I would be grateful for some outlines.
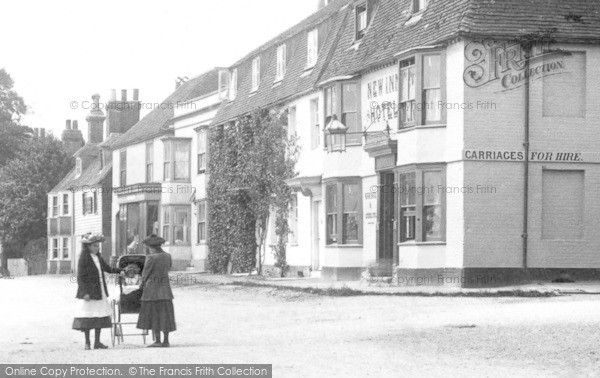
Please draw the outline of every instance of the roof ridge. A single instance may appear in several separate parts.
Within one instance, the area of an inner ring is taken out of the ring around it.
[[[239,65],[253,56],[270,48],[278,42],[289,39],[301,33],[310,27],[323,22],[338,13],[348,4],[354,0],[333,0],[331,3],[315,12],[267,41],[245,55],[240,59],[234,62],[230,67],[234,67]],[[333,12],[334,4],[337,6],[337,10]],[[314,21],[310,22],[308,21],[314,17]],[[297,31],[294,31],[295,28],[299,28]],[[303,24],[307,23],[300,28],[299,27]],[[330,14],[326,11],[332,12]],[[320,18],[318,15],[321,13]]]

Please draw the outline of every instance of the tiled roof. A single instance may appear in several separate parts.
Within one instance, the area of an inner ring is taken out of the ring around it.
[[[91,157],[93,158],[98,156],[99,152],[98,144],[86,143],[86,144],[74,153],[74,157]]]
[[[106,164],[101,171],[100,168],[100,158],[95,158],[88,166],[79,177],[75,177],[75,168],[67,174],[59,184],[53,188],[50,193],[54,193],[62,191],[71,191],[73,187],[81,190],[83,186],[95,186],[99,184],[112,173],[112,163]]]
[[[412,0],[380,0],[370,28],[357,50],[350,49],[354,39],[354,24],[351,17],[345,25],[343,35],[321,80],[326,80],[337,76],[355,74],[367,68],[392,59],[395,54],[417,47],[435,45],[457,36],[475,36],[505,38],[514,38],[525,34],[536,33],[555,28],[552,38],[557,42],[600,41],[600,2],[595,0],[455,0],[430,0],[419,21],[406,24],[411,17],[410,10]]]
[[[111,133],[108,138],[98,145],[98,147],[105,148],[111,148],[123,134],[119,133]]]
[[[182,102],[214,92],[218,89],[217,71],[215,69],[191,79],[184,83],[162,102],[165,106],[158,107],[153,110],[119,138],[109,147],[116,149],[147,140],[152,139],[165,133],[164,127],[174,115],[174,108],[178,102]]]
[[[428,5],[420,17],[412,19],[411,8],[412,0],[367,0],[372,11],[369,29],[358,46],[354,46],[355,27],[353,2],[348,0],[338,0],[256,49],[231,67],[238,69],[238,91],[236,99],[221,106],[212,124],[222,123],[260,107],[269,106],[316,88],[318,84],[337,77],[358,74],[367,69],[392,61],[397,53],[417,47],[436,45],[460,36],[508,38],[554,29],[552,36],[556,42],[600,42],[600,0],[429,0]],[[330,32],[319,53],[318,64],[310,75],[301,78],[306,60],[306,35],[309,30],[326,21],[332,22]],[[280,86],[273,86],[276,67],[276,48],[285,41],[291,54],[286,74]],[[261,56],[261,84],[256,94],[250,95],[252,59]]]
[[[257,108],[273,104],[298,94],[314,89],[320,77],[337,38],[338,32],[346,17],[348,8],[343,8],[350,0],[335,0],[327,6],[293,27],[252,52],[232,67],[238,69],[238,90],[235,100],[222,104],[212,124],[222,123],[243,114],[249,113]],[[307,59],[307,33],[317,27],[319,28],[319,42],[320,46],[317,64],[310,70],[305,70]],[[285,42],[288,56],[288,61],[285,74],[280,83],[275,84],[277,60],[276,56],[277,48]],[[257,91],[251,95],[252,74],[252,62],[258,55],[261,59],[261,74],[260,85]]]

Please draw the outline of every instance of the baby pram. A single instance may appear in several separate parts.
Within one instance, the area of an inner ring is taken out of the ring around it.
[[[113,321],[111,331],[112,345],[115,346],[115,341],[119,344],[124,341],[124,336],[142,336],[144,344],[146,343],[146,337],[149,333],[145,330],[140,333],[131,333],[125,334],[123,331],[123,325],[137,325],[137,322],[125,322],[121,319],[123,314],[139,314],[141,306],[142,289],[140,289],[142,269],[143,271],[146,255],[122,255],[117,261],[117,268],[124,269],[125,275],[118,275],[119,298],[112,301],[113,313]]]

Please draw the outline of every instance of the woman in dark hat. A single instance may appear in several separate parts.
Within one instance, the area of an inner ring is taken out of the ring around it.
[[[108,347],[100,342],[101,328],[112,328],[111,317],[112,310],[108,300],[108,292],[104,272],[113,273],[119,273],[121,270],[117,268],[112,268],[104,261],[99,253],[100,249],[98,245],[106,239],[100,234],[96,234],[88,233],[82,237],[82,251],[79,258],[77,274],[78,290],[76,296],[78,300],[72,328],[84,332],[85,336],[85,350],[91,349],[90,344],[90,330],[95,328],[95,338],[94,349],[105,349]]]
[[[143,292],[141,300],[142,302],[137,325],[137,328],[145,330],[153,330],[155,337],[155,343],[148,347],[169,347],[169,333],[176,330],[175,319],[173,305],[173,296],[169,280],[168,273],[171,267],[171,256],[160,247],[166,240],[153,234],[142,242],[149,247],[151,254],[147,256],[142,273],[142,281],[141,285]],[[161,344],[161,338],[160,331],[164,336]]]

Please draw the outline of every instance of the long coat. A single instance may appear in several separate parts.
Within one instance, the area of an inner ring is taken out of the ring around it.
[[[172,264],[171,255],[161,250],[157,253],[151,254],[147,256],[142,273],[142,286],[143,288],[142,301],[148,301],[169,300],[173,299],[173,297],[168,274]]]
[[[102,300],[102,294],[101,290],[104,289],[107,296],[108,294],[104,272],[111,273],[119,273],[121,270],[117,268],[112,268],[102,259],[101,255],[97,255],[102,269],[102,280],[103,288],[101,288],[100,281],[100,276],[97,268],[89,252],[82,251],[78,263],[77,277],[78,287],[76,298],[83,299],[86,294],[89,294],[91,300]]]

